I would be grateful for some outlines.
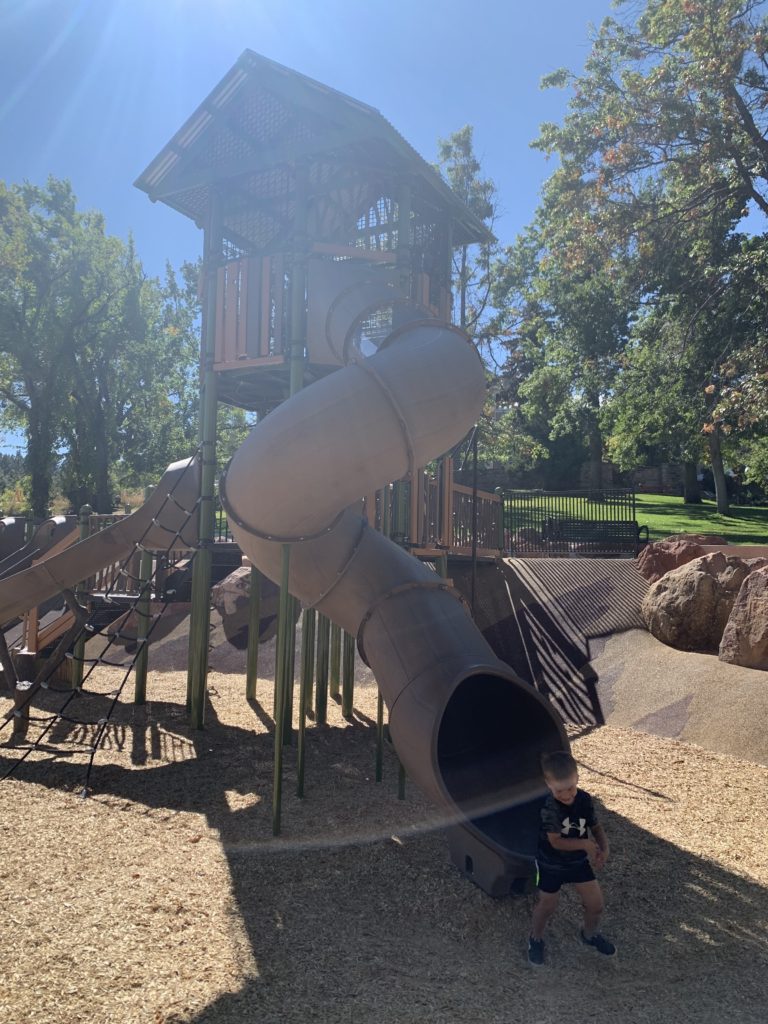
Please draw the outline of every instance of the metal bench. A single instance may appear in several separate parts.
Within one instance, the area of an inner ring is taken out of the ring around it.
[[[594,520],[575,518],[549,518],[543,523],[542,536],[552,554],[572,555],[607,556],[636,555],[642,546],[648,542],[648,527],[639,525],[635,520]]]

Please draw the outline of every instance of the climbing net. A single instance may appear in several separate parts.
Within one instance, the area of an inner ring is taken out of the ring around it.
[[[0,775],[0,782],[10,777],[31,754],[42,749],[43,742],[59,724],[65,724],[67,737],[63,742],[81,747],[87,756],[80,796],[87,797],[96,754],[102,746],[128,680],[147,650],[153,633],[176,592],[164,587],[161,599],[156,585],[161,557],[156,557],[154,570],[137,576],[131,567],[136,565],[136,556],[144,553],[158,556],[169,555],[174,548],[187,547],[182,535],[204,499],[199,496],[191,508],[183,507],[174,495],[194,463],[194,458],[165,496],[157,512],[119,565],[101,599],[107,605],[115,605],[117,592],[125,584],[130,586],[133,599],[121,611],[119,627],[108,632],[95,621],[102,616],[102,606],[88,612],[70,592],[64,592],[66,603],[75,618],[75,624],[62,639],[34,680],[18,682],[15,689],[14,705],[0,724],[0,735],[9,728],[24,738],[13,746],[6,745],[6,750],[16,750],[18,754]],[[106,693],[88,686],[100,665],[124,670],[117,686]],[[81,699],[88,696],[110,699],[105,713],[97,718],[78,717],[73,706]],[[40,714],[33,713],[32,702],[41,690],[63,697],[59,708]],[[51,679],[65,659],[70,659],[77,667],[74,686],[56,686]],[[112,660],[110,653],[121,640],[136,644],[129,660]],[[172,530],[162,522],[162,511],[172,506],[181,513],[181,525]],[[160,549],[156,543],[150,548],[144,543],[150,531],[168,534],[167,545]],[[85,641],[104,638],[104,644],[97,655],[85,657]],[[123,633],[124,625],[134,615],[138,626],[137,636]],[[159,600],[160,608],[150,611],[149,599],[154,589]],[[37,731],[33,737],[27,736],[30,725]],[[72,733],[76,736],[88,736],[89,740],[71,739]]]

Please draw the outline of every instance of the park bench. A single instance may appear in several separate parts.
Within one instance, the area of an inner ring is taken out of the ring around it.
[[[639,525],[635,520],[595,520],[576,518],[549,518],[543,523],[542,536],[552,554],[572,555],[607,556],[636,555],[642,546],[648,542],[648,527]]]

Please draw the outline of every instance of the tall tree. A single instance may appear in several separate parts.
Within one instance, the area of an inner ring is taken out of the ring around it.
[[[190,314],[186,310],[188,296],[169,278],[164,289],[145,276],[132,246],[106,234],[101,214],[78,212],[70,183],[50,178],[45,187],[0,185],[0,399],[6,416],[14,418],[27,434],[27,460],[31,483],[32,511],[39,517],[48,513],[53,468],[61,458],[66,491],[75,507],[87,500],[99,511],[112,510],[116,466],[163,447],[160,439],[176,429],[197,352]]]
[[[496,186],[491,179],[483,177],[481,164],[474,151],[474,127],[467,125],[446,138],[438,140],[438,167],[446,177],[452,189],[478,218],[484,222],[492,235],[499,210]],[[454,322],[476,339],[484,340],[483,323],[488,314],[491,285],[491,270],[496,250],[496,241],[491,239],[472,246],[465,244],[457,248],[454,255]]]
[[[574,200],[592,210],[593,228],[603,239],[620,240],[636,254],[643,303],[665,302],[663,319],[667,336],[685,340],[688,350],[698,352],[697,369],[705,368],[710,379],[698,378],[701,391],[689,404],[707,408],[711,418],[700,425],[708,442],[721,510],[727,507],[722,461],[723,430],[712,396],[723,367],[750,343],[745,332],[728,328],[727,316],[734,313],[729,293],[745,264],[729,241],[736,224],[754,208],[768,213],[768,145],[765,141],[768,102],[766,3],[750,0],[648,0],[634,20],[605,19],[581,77],[560,69],[547,80],[548,85],[568,85],[573,89],[568,113],[561,125],[545,124],[536,145],[561,160],[561,215],[566,216]],[[669,269],[679,274],[688,258],[689,272],[683,287],[669,282]],[[678,361],[678,373],[690,363]]]
[[[596,233],[589,208],[583,206],[563,175],[556,172],[545,185],[542,202],[533,225],[510,247],[496,269],[493,297],[498,311],[495,321],[507,343],[506,378],[518,375],[522,361],[527,365],[527,377],[515,386],[527,420],[547,420],[550,441],[573,433],[584,440],[591,487],[601,487],[604,446],[602,427],[602,408],[614,385],[627,337],[634,303],[631,254]]]
[[[74,198],[67,184],[51,181],[45,191],[28,186],[8,188],[0,182],[0,400],[9,419],[23,425],[27,439],[27,465],[31,480],[31,501],[34,515],[47,515],[50,499],[50,487],[67,396],[62,381],[61,369],[67,344],[67,332],[58,313],[68,303],[66,296],[71,246],[70,235],[75,212]]]

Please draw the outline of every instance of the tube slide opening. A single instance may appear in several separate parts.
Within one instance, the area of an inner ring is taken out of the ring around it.
[[[562,737],[549,708],[526,684],[487,672],[466,677],[456,687],[442,715],[437,738],[437,761],[444,785],[455,804],[483,832],[504,847],[513,850],[535,848],[539,799],[545,792],[540,766],[540,756],[543,751],[562,748]]]

